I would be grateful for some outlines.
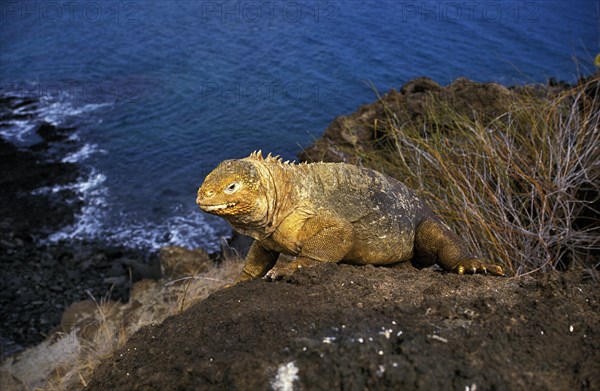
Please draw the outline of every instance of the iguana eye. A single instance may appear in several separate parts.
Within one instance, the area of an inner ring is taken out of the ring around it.
[[[240,186],[239,182],[235,181],[237,182],[233,182],[227,186],[224,190],[225,193],[228,194],[232,194],[237,191],[239,190]]]

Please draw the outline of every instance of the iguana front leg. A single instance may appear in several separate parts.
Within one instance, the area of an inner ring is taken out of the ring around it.
[[[275,280],[281,278],[288,277],[299,268],[309,267],[319,262],[340,262],[353,246],[353,229],[350,223],[332,214],[327,214],[323,213],[312,217],[306,220],[298,235],[298,240],[301,244],[301,248],[297,258],[285,266],[278,268],[274,268],[267,272],[266,278]]]
[[[297,270],[305,267],[309,267],[318,263],[319,261],[306,257],[298,256],[298,257],[286,265],[282,267],[277,267],[273,268],[267,272],[264,278],[268,280],[272,280],[283,279],[287,278],[293,274]]]
[[[235,282],[235,284],[244,281],[256,278],[263,277],[275,264],[280,253],[265,248],[256,239],[251,246],[247,255],[244,266],[241,273]]]

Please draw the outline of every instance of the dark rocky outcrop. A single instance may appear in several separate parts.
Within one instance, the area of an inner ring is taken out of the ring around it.
[[[377,142],[384,136],[381,131],[382,125],[389,121],[390,114],[395,116],[394,120],[401,124],[413,121],[422,121],[428,116],[427,109],[427,103],[433,100],[449,107],[457,113],[471,117],[492,118],[499,116],[508,110],[510,103],[511,90],[496,83],[477,83],[464,78],[459,78],[447,87],[443,87],[429,78],[418,78],[407,83],[398,91],[394,89],[383,95],[374,103],[361,106],[352,114],[345,116],[338,116],[325,131],[322,137],[303,151],[300,155],[301,160],[310,161],[357,162],[357,157],[347,153],[343,147],[370,149],[377,148]]]
[[[167,389],[238,390],[343,390],[436,389],[594,389],[600,386],[598,366],[600,337],[599,291],[592,282],[582,282],[580,273],[553,273],[516,280],[479,276],[457,276],[426,269],[420,271],[410,267],[395,269],[381,267],[323,264],[296,272],[289,281],[270,282],[254,280],[217,292],[181,315],[169,318],[163,324],[144,327],[95,371],[89,390],[163,390]]]

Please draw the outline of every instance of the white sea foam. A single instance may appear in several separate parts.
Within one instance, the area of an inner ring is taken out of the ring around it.
[[[224,224],[216,225],[207,223],[203,214],[198,211],[186,213],[182,208],[171,211],[171,216],[158,222],[129,213],[116,213],[113,209],[115,205],[109,205],[110,192],[106,182],[107,178],[105,174],[92,167],[82,168],[89,171],[75,183],[43,187],[33,190],[32,194],[50,194],[68,190],[74,191],[83,205],[73,224],[50,235],[46,240],[53,242],[64,240],[80,239],[99,240],[124,246],[154,250],[167,245],[175,245],[190,248],[203,247],[209,251],[219,251],[220,238],[230,236],[229,228]],[[101,121],[100,117],[88,115],[104,108],[110,107],[113,103],[90,103],[77,106],[67,94],[43,96],[35,103],[15,109],[13,113],[19,115],[28,115],[32,118],[2,121],[4,127],[0,127],[0,135],[12,142],[26,142],[31,141],[39,124],[45,122],[55,126],[74,126],[79,128],[81,124],[97,123]],[[93,143],[85,143],[76,150],[61,158],[62,163],[82,163],[95,154],[108,152]],[[78,132],[69,134],[69,140],[77,141],[81,139]]]
[[[76,163],[84,161],[92,155],[96,153],[101,153],[106,154],[108,151],[101,149],[95,144],[86,143],[78,150],[74,152],[69,154],[62,159],[61,162],[66,163]]]
[[[87,113],[95,111],[101,108],[110,106],[112,103],[92,103],[81,106],[74,106],[69,100],[63,100],[61,101],[52,102],[47,105],[42,105],[39,110],[40,117],[46,122],[56,126],[63,125],[65,122],[73,117],[79,117]]]
[[[104,184],[106,180],[106,176],[93,168],[89,175],[78,182],[73,184],[52,187],[49,191],[56,192],[65,189],[75,190],[83,203],[80,213],[76,216],[76,220],[74,224],[64,229],[49,236],[49,241],[56,241],[64,239],[70,239],[78,237],[83,238],[90,238],[96,235],[97,227],[101,226],[107,207],[106,198],[108,190]],[[36,191],[45,190],[43,188]]]
[[[37,125],[30,120],[10,120],[8,121],[3,121],[2,123],[5,127],[0,128],[0,135],[7,140],[11,142],[21,142],[25,141],[26,137],[30,135],[37,126]]]
[[[93,239],[98,238],[105,229],[104,225],[106,214],[108,208],[107,199],[108,190],[104,183],[107,180],[105,175],[94,170],[88,176],[75,183],[64,185],[57,185],[50,187],[43,187],[33,191],[34,194],[55,193],[65,190],[72,190],[76,192],[77,196],[82,202],[83,206],[75,218],[74,224],[66,227],[48,236],[47,240],[51,242],[74,239]]]
[[[106,180],[106,176],[94,169],[92,169],[91,173],[86,177],[75,183],[69,183],[69,184],[41,187],[32,191],[32,194],[41,194],[56,193],[65,190],[72,190],[78,192],[84,198],[99,195],[97,194],[92,194],[102,189],[101,186]]]
[[[48,240],[52,242],[77,239],[100,240],[117,245],[128,247],[155,250],[165,246],[172,245],[190,248],[202,247],[211,252],[219,250],[220,238],[229,236],[229,229],[226,225],[218,226],[207,223],[204,216],[200,211],[187,215],[181,210],[174,210],[173,215],[158,223],[126,213],[112,213],[108,200],[109,190],[105,183],[107,179],[105,175],[93,169],[88,176],[74,184],[40,188],[33,192],[38,193],[55,193],[66,189],[75,190],[83,204],[81,211],[76,215],[75,223],[49,236]]]
[[[199,212],[189,216],[175,215],[168,218],[161,223],[155,224],[149,221],[139,221],[124,219],[121,224],[114,228],[112,233],[109,237],[114,242],[128,247],[141,248],[145,248],[155,250],[165,246],[179,246],[189,248],[203,247],[210,252],[218,251],[221,237],[228,236],[228,230],[224,227],[219,229],[207,224],[202,214]]]
[[[84,119],[89,121],[90,117],[83,115],[105,108],[112,106],[111,102],[79,104],[73,102],[73,97],[65,93],[58,95],[40,96],[39,100],[29,105],[24,105],[13,110],[13,115],[28,115],[32,118],[22,119],[10,119],[0,122],[0,135],[9,141],[18,143],[26,141],[31,136],[40,123],[45,122],[55,126],[65,126],[71,124],[74,119],[80,121]],[[101,122],[100,118],[95,120]]]
[[[77,216],[75,224],[51,235],[48,240],[55,241],[69,239],[81,239],[100,240],[121,246],[151,250],[157,250],[165,246],[179,246],[189,248],[196,248],[201,247],[212,253],[219,250],[220,238],[230,236],[226,226],[219,229],[207,224],[200,212],[191,216],[173,216],[160,223],[156,224],[150,221],[129,219],[126,215],[121,215],[120,221],[112,221],[107,212],[108,205],[103,197],[98,197],[85,204],[81,211]]]

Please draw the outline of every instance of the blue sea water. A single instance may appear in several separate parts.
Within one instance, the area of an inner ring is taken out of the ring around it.
[[[444,85],[463,75],[477,81],[494,81],[508,85],[519,83],[544,83],[550,76],[571,82],[594,71],[593,60],[600,47],[600,2],[591,0],[529,1],[174,1],[95,1],[71,0],[63,1],[4,1],[0,3],[0,93],[38,96],[42,104],[31,121],[16,121],[1,130],[4,137],[26,143],[39,120],[61,125],[76,125],[80,150],[64,159],[81,162],[87,169],[77,188],[86,204],[76,224],[49,238],[98,237],[153,249],[169,243],[217,250],[219,239],[230,232],[224,222],[200,212],[194,202],[197,188],[211,168],[224,159],[244,157],[257,148],[291,158],[321,134],[336,115],[347,114],[376,99],[376,93],[399,87],[413,77],[427,76]]]

